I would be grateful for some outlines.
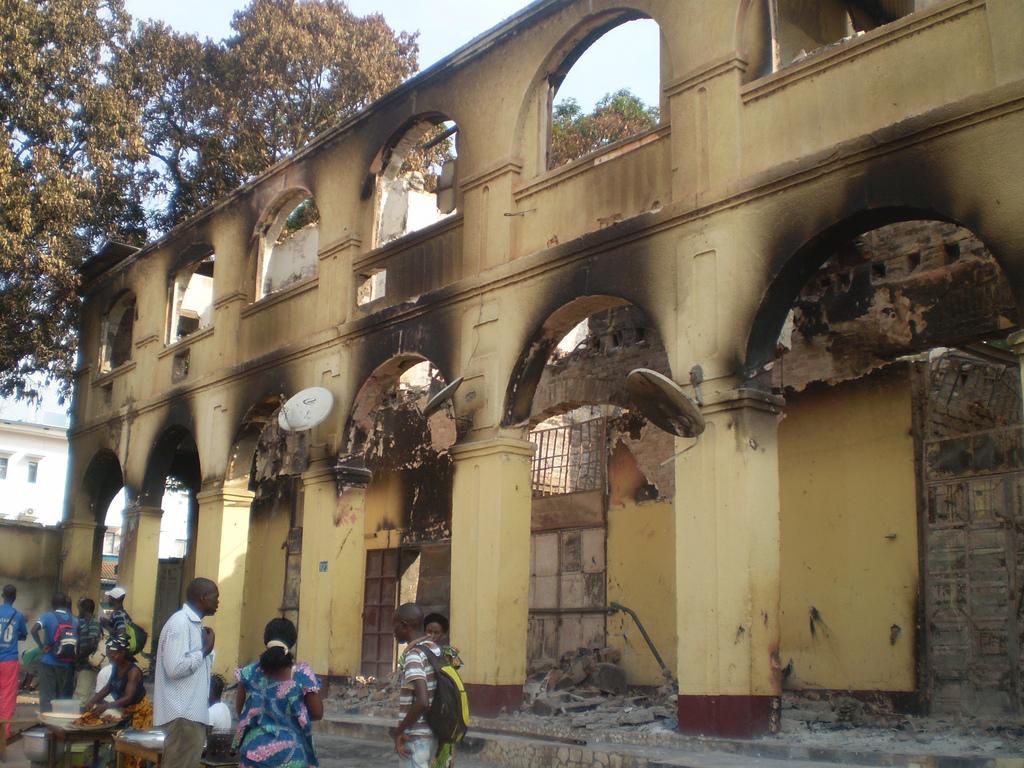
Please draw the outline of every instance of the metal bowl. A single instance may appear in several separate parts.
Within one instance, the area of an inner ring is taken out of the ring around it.
[[[133,743],[148,749],[153,749],[162,750],[165,736],[164,732],[159,730],[151,730],[143,731],[129,730],[122,733],[118,738],[122,741]]]
[[[47,730],[43,727],[34,727],[22,732],[22,736],[24,747],[24,753],[27,759],[32,762],[45,763],[48,761],[49,753],[49,742],[50,736]]]

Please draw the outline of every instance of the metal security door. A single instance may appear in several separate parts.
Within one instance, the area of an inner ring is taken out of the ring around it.
[[[394,671],[396,655],[396,645],[393,634],[393,616],[398,602],[400,550],[396,549],[367,550],[363,616],[362,657],[361,671],[364,676],[371,676],[379,679],[388,677]]]
[[[1019,372],[1016,365],[1000,365],[951,352],[930,364],[929,438],[925,441],[923,463],[927,507],[924,529],[925,606],[928,655],[928,695],[933,712],[980,716],[1016,714],[1022,712],[1022,664],[1021,631],[1024,626],[1024,435],[1021,424]]]

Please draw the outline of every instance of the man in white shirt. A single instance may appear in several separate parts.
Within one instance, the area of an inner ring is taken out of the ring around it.
[[[212,629],[202,626],[203,617],[215,614],[219,604],[219,592],[216,584],[209,579],[196,578],[187,587],[185,605],[167,620],[161,632],[157,651],[154,699],[154,726],[164,729],[165,737],[161,765],[167,768],[195,768],[201,759],[208,723],[208,702],[213,649],[215,638]]]

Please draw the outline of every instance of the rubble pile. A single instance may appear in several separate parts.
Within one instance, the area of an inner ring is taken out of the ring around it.
[[[1024,725],[1014,718],[996,717],[989,719],[937,715],[919,716],[898,712],[888,697],[882,694],[865,698],[829,692],[809,691],[789,691],[783,695],[779,732],[786,737],[817,739],[845,732],[863,739],[880,739],[895,743],[906,742],[928,745],[947,743],[956,746],[966,745],[984,751],[995,751],[1010,748],[1016,752],[1024,752]]]
[[[621,654],[616,648],[579,648],[563,656],[558,667],[531,677],[525,688],[525,699],[520,717],[538,716],[546,718],[559,716],[568,718],[571,728],[602,729],[643,726],[674,718],[675,685],[667,684],[653,693],[628,691],[625,670],[620,666]]]
[[[338,714],[360,715],[390,718],[398,718],[400,689],[398,672],[388,677],[380,679],[358,676],[349,685],[332,685],[327,702],[328,707]]]

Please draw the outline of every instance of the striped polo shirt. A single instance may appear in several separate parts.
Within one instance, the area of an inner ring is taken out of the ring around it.
[[[403,720],[411,707],[414,697],[413,680],[425,679],[428,693],[428,704],[432,702],[436,684],[435,674],[424,654],[429,651],[437,657],[441,656],[441,649],[426,636],[411,642],[399,661],[402,674],[402,681],[400,695],[400,708],[399,723]],[[406,733],[409,738],[432,738],[432,731],[422,715],[419,720],[407,729]]]

